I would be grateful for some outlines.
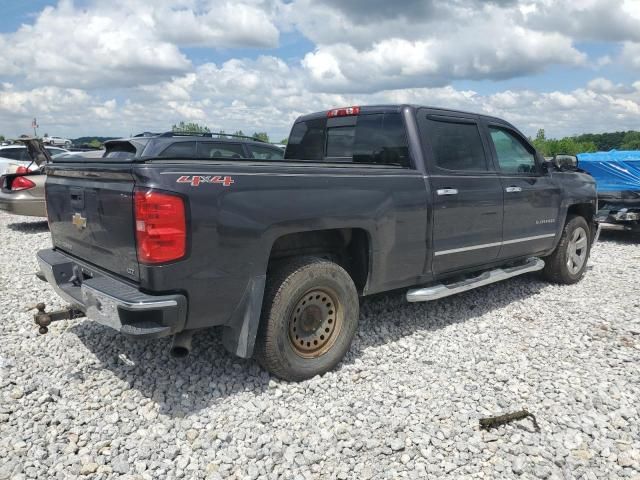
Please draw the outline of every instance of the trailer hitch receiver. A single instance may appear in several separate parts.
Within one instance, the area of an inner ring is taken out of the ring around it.
[[[33,317],[36,324],[38,325],[40,334],[44,334],[48,333],[48,328],[51,323],[58,321],[75,319],[84,317],[86,313],[72,305],[66,307],[60,310],[46,312],[46,306],[43,302],[38,304],[28,308],[27,310],[37,310]]]

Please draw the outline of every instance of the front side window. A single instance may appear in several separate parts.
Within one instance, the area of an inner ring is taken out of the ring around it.
[[[245,157],[241,144],[237,144],[221,142],[200,142],[198,148],[198,157],[203,158],[209,158],[213,159],[218,158],[230,158],[237,159]]]
[[[434,120],[428,119],[426,124],[430,141],[432,146],[435,165],[439,168],[454,171],[468,172],[477,171],[488,171],[486,158],[479,131],[476,123],[458,123],[454,121]]]
[[[506,130],[495,127],[489,127],[490,133],[496,152],[501,172],[511,174],[527,174],[536,173],[535,155],[517,136]]]

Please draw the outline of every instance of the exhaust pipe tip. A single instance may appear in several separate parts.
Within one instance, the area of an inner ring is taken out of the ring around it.
[[[190,353],[190,349],[186,348],[183,346],[175,346],[171,348],[170,353],[172,357],[177,358],[183,358],[187,357]]]
[[[173,342],[170,351],[171,356],[175,358],[185,358],[191,353],[192,343],[193,331],[185,331],[177,334],[173,337]]]

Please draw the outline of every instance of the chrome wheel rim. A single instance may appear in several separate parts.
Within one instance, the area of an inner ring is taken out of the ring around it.
[[[587,233],[583,227],[579,227],[574,230],[568,243],[566,263],[569,271],[572,275],[578,274],[583,267],[587,258],[588,242]]]
[[[308,291],[301,296],[293,309],[289,319],[289,341],[294,351],[300,356],[306,358],[313,358],[321,356],[332,347],[341,330],[343,321],[343,311],[334,291],[327,288],[316,288]]]

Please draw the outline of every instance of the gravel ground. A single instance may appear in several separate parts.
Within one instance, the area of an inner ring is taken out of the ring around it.
[[[295,385],[269,377],[255,362],[240,360],[225,352],[215,331],[195,339],[193,355],[184,361],[168,357],[169,341],[132,341],[89,321],[55,323],[48,335],[39,336],[23,307],[43,300],[55,308],[63,305],[50,288],[32,275],[36,268],[33,252],[50,244],[46,224],[0,213],[0,307],[0,478],[56,478],[341,478],[640,478],[640,268],[640,238],[621,232],[605,232],[594,250],[588,274],[579,285],[562,287],[545,284],[535,274],[427,304],[405,304],[399,292],[365,300],[358,333],[349,355],[336,371]],[[536,432],[528,419],[485,432],[478,429],[478,418],[524,408],[535,414],[542,431]]]

